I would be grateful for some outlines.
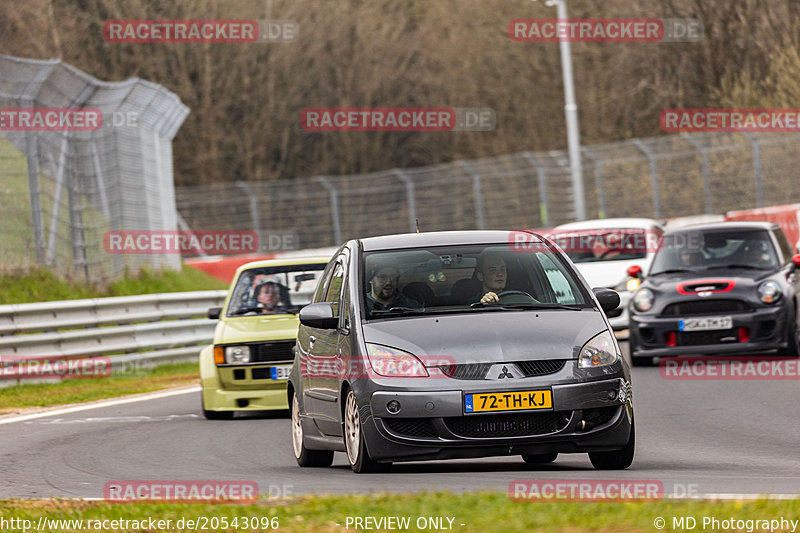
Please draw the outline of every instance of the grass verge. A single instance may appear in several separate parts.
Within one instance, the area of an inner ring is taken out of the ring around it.
[[[85,402],[133,394],[149,392],[168,388],[195,384],[199,383],[198,363],[192,362],[178,364],[164,365],[150,369],[139,370],[132,374],[123,374],[97,379],[78,379],[64,380],[52,383],[36,383],[0,388],[0,415],[18,412],[23,408],[44,407]]]
[[[72,281],[60,279],[48,270],[38,269],[22,272],[0,274],[0,304],[12,304],[131,295],[221,289],[227,289],[226,284],[195,268],[184,265],[181,272],[166,270],[157,273],[146,269],[135,276],[127,275],[107,286],[91,286],[82,281]]]
[[[715,517],[719,519],[764,520],[797,519],[798,501],[665,501],[649,503],[513,503],[504,492],[483,491],[459,494],[447,492],[300,497],[281,501],[263,501],[253,504],[112,503],[58,500],[0,500],[0,517],[27,520],[36,525],[42,516],[50,520],[83,520],[83,525],[72,524],[72,530],[90,530],[87,520],[170,520],[153,528],[149,524],[118,523],[115,529],[109,521],[103,531],[192,531],[196,528],[187,524],[187,520],[201,520],[200,531],[268,531],[274,529],[270,525],[262,526],[275,518],[281,532],[338,532],[355,530],[353,523],[346,529],[347,517],[410,517],[408,531],[438,531],[450,529],[448,518],[452,518],[452,532],[506,533],[528,531],[562,531],[566,532],[601,531],[630,532],[679,531],[672,518],[694,517],[698,530],[717,531],[723,527],[702,526],[704,517]],[[416,521],[430,517],[443,518],[446,528],[420,528]],[[70,525],[60,524],[45,531],[70,531]],[[657,517],[666,520],[663,529],[655,526]],[[256,527],[250,522],[243,527],[243,518],[256,519]],[[743,530],[765,530],[753,521],[755,528]],[[228,528],[222,527],[222,517],[228,520]],[[378,531],[386,531],[386,527],[372,527]],[[184,527],[176,527],[182,518]],[[238,516],[237,525],[232,521]]]

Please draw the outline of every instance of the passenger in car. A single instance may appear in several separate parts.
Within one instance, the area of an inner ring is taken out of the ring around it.
[[[390,266],[387,266],[375,269],[369,279],[369,291],[366,296],[366,301],[367,307],[370,313],[376,310],[387,310],[394,307],[423,308],[422,304],[398,292],[399,271],[396,267]]]

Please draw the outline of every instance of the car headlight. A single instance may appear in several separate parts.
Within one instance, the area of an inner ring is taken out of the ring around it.
[[[227,364],[245,363],[249,363],[251,355],[249,346],[225,346],[225,360]]]
[[[654,301],[654,293],[650,289],[646,288],[642,288],[634,295],[633,300],[634,307],[639,311],[645,312],[650,310],[652,308]]]
[[[614,289],[618,292],[626,291],[633,292],[639,287],[641,282],[639,278],[630,278],[619,283]]]
[[[380,345],[367,343],[366,345],[368,358],[373,371],[380,376],[389,377],[426,377],[429,375],[422,362],[412,354],[401,350]]]
[[[615,343],[610,332],[607,330],[590,339],[582,348],[580,352],[578,364],[578,368],[595,368],[610,365],[616,362],[620,357],[617,351]]]
[[[759,297],[762,302],[769,304],[775,303],[780,299],[782,294],[781,289],[777,282],[769,280],[760,284],[758,288]]]

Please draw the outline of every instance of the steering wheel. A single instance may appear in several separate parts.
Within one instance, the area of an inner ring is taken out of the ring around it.
[[[539,301],[525,291],[513,290],[508,290],[497,294],[499,303],[504,304],[533,303],[539,303]]]

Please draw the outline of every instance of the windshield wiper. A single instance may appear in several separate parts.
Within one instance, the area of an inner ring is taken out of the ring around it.
[[[761,267],[753,265],[743,264],[731,264],[727,265],[718,265],[709,267],[704,270],[727,269],[738,269],[761,270],[768,270],[768,267]]]
[[[664,270],[657,272],[651,273],[650,276],[658,275],[662,274],[679,273],[696,273],[696,271],[687,269],[683,269],[677,268],[679,269],[670,269]]]
[[[552,309],[581,310],[581,307],[572,306],[561,304],[526,303],[508,304],[504,304],[496,303],[486,304],[482,302],[476,302],[469,305],[471,308],[509,309],[531,309],[535,310]]]
[[[500,307],[507,309],[519,309],[528,310],[526,309],[536,310],[559,309],[576,311],[580,311],[584,308],[561,304],[545,304],[523,303],[519,303],[517,304],[511,304],[501,305]]]
[[[270,313],[262,313],[264,306],[252,306],[248,307],[241,308],[232,313],[232,315],[243,315],[249,313],[254,312],[258,314],[298,314],[301,307],[300,306],[282,307],[278,307],[274,312]]]
[[[395,306],[397,307],[392,307],[386,310],[373,310],[371,314],[374,316],[379,316],[392,314],[393,315],[402,315],[421,314],[425,314],[425,309],[404,307],[402,306]]]

